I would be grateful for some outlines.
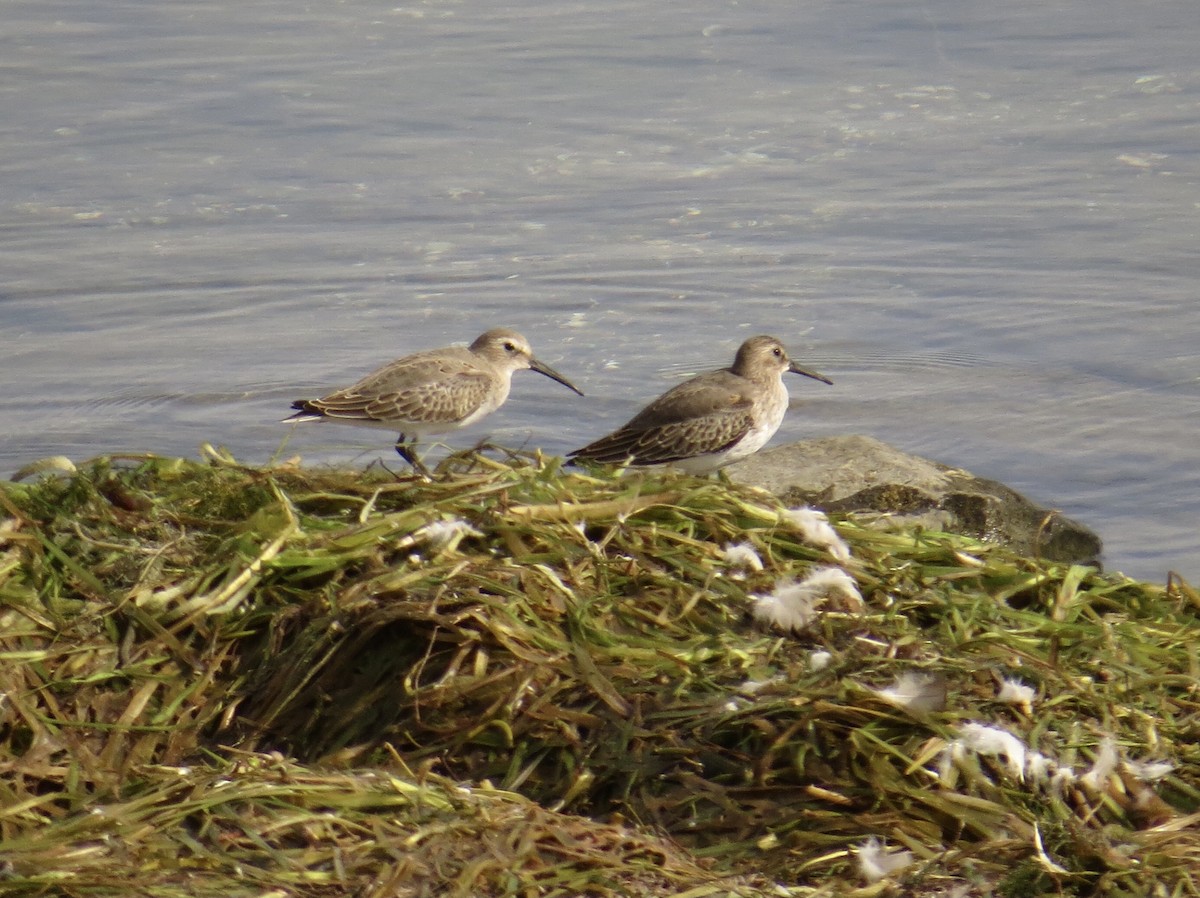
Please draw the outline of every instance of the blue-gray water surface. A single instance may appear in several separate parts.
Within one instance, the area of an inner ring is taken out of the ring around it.
[[[858,432],[1004,482],[1090,525],[1105,539],[1107,566],[1160,582],[1170,569],[1200,581],[1200,375],[1197,228],[1200,204],[1200,18],[1190,0],[1014,0],[1003,5],[979,0],[553,4],[434,0],[418,4],[9,1],[0,33],[0,418],[0,473],[40,458],[140,450],[191,455],[207,440],[252,463],[283,455],[360,465],[391,453],[386,433],[325,425],[292,430],[277,423],[294,397],[318,394],[406,352],[470,339],[494,324],[524,331],[539,356],[581,385],[585,400],[532,373],[518,374],[508,406],[449,442],[466,446],[483,436],[559,454],[605,432],[686,373],[727,364],[743,337],[772,332],[836,386],[791,378],[795,405],[775,441]]]

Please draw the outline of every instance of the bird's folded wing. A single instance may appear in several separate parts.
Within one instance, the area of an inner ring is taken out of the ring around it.
[[[663,464],[720,452],[737,443],[752,427],[753,421],[748,409],[740,408],[685,419],[642,429],[629,425],[571,454],[576,457],[606,463],[629,463],[642,465]]]
[[[426,424],[447,424],[459,421],[467,417],[478,408],[494,385],[484,373],[472,374],[458,372],[451,385],[443,381],[432,380],[416,385],[409,384],[403,389],[373,393],[360,392],[351,387],[307,404],[328,417],[350,420]]]

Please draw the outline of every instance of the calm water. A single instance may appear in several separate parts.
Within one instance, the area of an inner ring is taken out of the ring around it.
[[[833,388],[794,378],[795,407],[776,441],[857,431],[1005,482],[1089,524],[1105,538],[1109,567],[1159,581],[1170,568],[1200,582],[1200,366],[1197,244],[1200,239],[1200,19],[1191,0],[713,2],[572,4],[459,2],[335,4],[9,0],[0,32],[0,340],[0,473],[53,453],[78,459],[126,449],[194,455],[203,440],[223,444],[246,462],[267,461],[291,432],[277,423],[291,399],[343,384],[397,354],[466,339],[497,323],[523,330],[541,357],[584,387],[585,400],[534,374],[519,374],[509,405],[454,443],[485,436],[560,453],[604,432],[683,374],[728,363],[741,338],[769,331],[837,382]],[[358,465],[390,453],[386,434],[317,425],[295,431],[283,452]]]

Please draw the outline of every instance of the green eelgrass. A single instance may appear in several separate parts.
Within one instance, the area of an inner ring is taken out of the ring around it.
[[[753,622],[751,597],[833,561],[787,521],[773,497],[712,478],[561,470],[555,460],[453,456],[433,483],[373,470],[250,469],[215,451],[203,462],[145,456],[97,459],[70,476],[0,488],[0,855],[0,893],[104,895],[722,895],[847,894],[862,886],[854,851],[872,836],[912,852],[914,863],[893,876],[912,894],[1200,895],[1197,658],[1199,595],[1181,580],[1164,587],[1028,558],[956,534],[883,530],[839,519],[864,607],[827,607],[806,632],[784,635]],[[1125,763],[1051,787],[1010,770],[1006,758],[961,749],[964,724],[996,726],[1080,775],[1112,744],[1121,760],[1167,760],[1173,772],[1147,782]],[[909,672],[936,678],[948,694],[944,709],[901,708],[878,691]],[[752,545],[765,569],[733,570],[722,550],[729,542]],[[1010,678],[1035,688],[1031,707],[997,702],[997,686]]]

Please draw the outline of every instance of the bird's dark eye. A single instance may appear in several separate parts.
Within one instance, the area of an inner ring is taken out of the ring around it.
[[[782,357],[783,353],[782,349],[778,347],[773,348],[773,355],[778,358]]]
[[[511,341],[507,341],[502,345],[506,352],[513,353],[517,352],[517,348],[515,344]]]

